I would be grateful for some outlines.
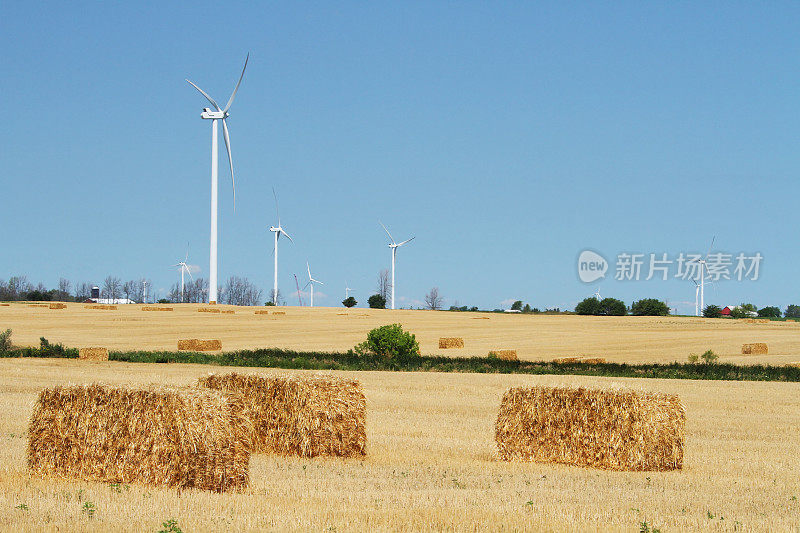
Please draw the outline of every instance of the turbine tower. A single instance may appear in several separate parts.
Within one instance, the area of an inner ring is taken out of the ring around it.
[[[226,120],[229,115],[229,111],[242,80],[249,58],[248,52],[241,75],[229,100],[223,109],[205,92],[190,80],[185,80],[196,89],[213,105],[215,109],[204,108],[200,118],[212,121],[211,170],[211,213],[210,246],[209,291],[209,303],[217,303],[217,263],[218,255],[217,251],[218,173],[218,121],[222,120],[223,134],[228,156],[231,174],[233,190],[233,202],[235,211],[235,184],[229,134]]]
[[[324,283],[313,278],[310,271],[310,266],[307,260],[307,269],[309,278],[308,282],[304,288],[310,286],[310,307],[314,307],[314,283],[318,283],[324,286]]]
[[[395,309],[395,271],[396,253],[398,248],[413,240],[416,236],[413,236],[409,239],[406,240],[399,243],[396,243],[386,227],[379,220],[379,222],[390,238],[391,242],[388,246],[391,248],[392,254],[392,269],[391,292],[391,309]]]
[[[705,277],[707,270],[706,265],[709,254],[713,247],[715,239],[715,235],[712,239],[711,244],[705,257],[699,261],[700,267],[700,283],[699,287],[700,297],[700,309],[701,311],[705,308],[704,303],[704,293]]]
[[[184,301],[184,291],[185,283],[184,274],[188,273],[193,282],[194,280],[187,263],[189,250],[187,244],[187,252],[184,261],[180,261],[172,266],[180,267],[181,277],[181,303],[185,302]]]
[[[277,298],[278,300],[278,241],[281,234],[285,235],[293,244],[293,239],[283,229],[281,225],[277,197],[277,196],[273,187],[273,194],[275,201],[276,209],[276,213],[278,220],[278,225],[269,227],[269,231],[274,232],[274,247],[273,251],[274,257],[274,274],[273,303],[278,306]]]
[[[349,292],[355,292],[354,289],[349,288],[349,287],[346,281],[346,299],[349,298]]]

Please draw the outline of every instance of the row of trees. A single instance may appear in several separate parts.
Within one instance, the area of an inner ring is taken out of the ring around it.
[[[743,303],[731,309],[730,317],[735,319],[751,317],[755,315],[762,318],[779,318],[783,316],[787,318],[800,318],[800,306],[796,305],[789,305],[785,311],[781,312],[780,308],[776,306],[767,306],[760,308],[751,303]],[[718,318],[722,316],[722,308],[716,305],[708,305],[703,310],[703,316],[711,318]]]
[[[665,316],[670,314],[669,308],[665,302],[652,298],[644,299],[633,302],[629,309],[626,307],[625,303],[620,300],[613,298],[604,298],[601,300],[595,297],[590,297],[585,299],[576,305],[575,312],[580,315],[611,316],[624,316],[628,314],[636,316]]]

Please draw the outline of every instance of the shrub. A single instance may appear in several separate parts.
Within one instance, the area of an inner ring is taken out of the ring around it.
[[[6,352],[11,351],[12,347],[11,340],[12,329],[8,329],[4,332],[0,333],[0,352]]]
[[[415,339],[415,335],[408,332],[404,332],[400,324],[392,324],[379,327],[372,330],[368,333],[366,341],[356,346],[353,350],[359,355],[372,354],[386,358],[392,358],[401,359],[413,357],[420,355],[419,344]]]
[[[368,304],[370,308],[379,309],[385,309],[386,305],[386,299],[379,294],[374,294],[368,298]]]
[[[717,318],[721,317],[721,311],[722,311],[720,307],[716,305],[707,305],[703,311],[703,316],[709,318]]]
[[[759,317],[772,318],[777,318],[781,317],[781,312],[779,308],[774,306],[769,306],[759,309],[757,313]]]
[[[354,297],[350,296],[345,299],[342,302],[343,305],[348,308],[354,307],[357,303],[357,302]]]
[[[575,312],[580,315],[595,315],[599,314],[600,302],[596,297],[591,297],[585,299],[576,305]]]
[[[688,361],[693,364],[697,364],[701,358],[704,364],[713,364],[717,361],[718,357],[712,350],[708,350],[700,355],[692,354],[688,357]]]
[[[665,316],[669,315],[669,308],[666,303],[654,298],[647,298],[649,299],[644,299],[634,302],[631,307],[631,314],[638,316]]]

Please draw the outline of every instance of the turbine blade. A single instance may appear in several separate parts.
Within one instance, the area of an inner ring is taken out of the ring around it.
[[[307,284],[302,288],[304,289],[308,287],[311,283],[310,279],[308,283],[307,281]]]
[[[288,233],[287,233],[282,229],[281,228],[280,233],[282,233],[293,243],[294,243],[293,239],[292,239]]]
[[[411,238],[398,244],[397,246],[401,246],[413,240],[414,240],[415,236]]]
[[[310,271],[310,266],[308,260],[307,263],[307,268],[309,279],[312,279]]]
[[[715,236],[713,236],[712,239],[711,244],[705,257],[705,259],[707,259],[709,254],[713,247],[715,239]]]
[[[226,112],[230,109],[243,77],[249,58],[249,54],[248,52],[244,66],[242,72],[233,92],[226,106],[223,111]]]
[[[280,228],[281,227],[279,211],[277,197],[274,187],[272,187],[272,190],[275,202],[276,208],[276,212],[278,219],[278,228]]]
[[[190,80],[186,79],[187,82],[189,83],[201,93],[217,110],[217,111],[221,111],[221,110],[217,103],[206,93]]]
[[[379,222],[387,234],[389,236],[392,243],[393,244],[395,244],[395,242],[393,238],[386,227],[380,220]]]
[[[193,276],[190,270],[187,265],[186,270],[186,272],[190,277],[191,280],[194,281]]]
[[[233,193],[233,207],[235,212],[235,185],[234,172],[231,151],[230,145],[229,132],[226,121],[225,119],[222,119],[223,130],[223,134],[229,160],[231,174]]]

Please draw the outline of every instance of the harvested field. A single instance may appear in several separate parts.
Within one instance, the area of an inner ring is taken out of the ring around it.
[[[464,342],[463,338],[452,337],[448,338],[439,338],[439,348],[442,349],[460,348],[464,348]]]
[[[66,309],[67,305],[63,303],[53,303],[49,304],[49,309],[57,310],[62,309]]]
[[[187,339],[183,340],[178,340],[178,350],[191,351],[217,351],[222,349],[222,342],[218,339],[211,339],[207,340],[195,339]]]
[[[368,454],[360,459],[319,458],[257,454],[250,458],[250,484],[242,493],[214,493],[129,484],[116,490],[109,483],[76,482],[66,478],[30,476],[26,464],[26,431],[39,391],[66,382],[86,384],[100,379],[114,386],[141,387],[153,382],[166,386],[189,385],[209,372],[207,366],[183,364],[160,365],[27,359],[0,359],[0,501],[2,529],[19,531],[52,530],[160,531],[165,520],[175,518],[183,531],[333,531],[498,531],[639,531],[643,521],[663,531],[796,531],[800,525],[800,441],[795,437],[800,423],[800,383],[787,383],[656,380],[554,376],[365,372],[334,372],[337,377],[360,380],[367,400]],[[565,465],[499,460],[493,432],[502,396],[510,387],[540,387],[626,388],[679,395],[687,412],[683,470],[662,472],[615,472]],[[87,500],[98,510],[92,519],[81,509]],[[265,369],[257,373],[266,377],[285,373]],[[254,372],[250,369],[230,368],[235,372]],[[30,510],[16,509],[24,503]]]
[[[91,305],[87,305],[83,306],[87,309],[100,310],[117,310],[118,306],[117,305],[95,304],[89,304]]]
[[[554,364],[555,363],[577,363],[581,361],[581,357],[561,357],[563,358],[559,358],[553,359]]]
[[[158,311],[163,312],[170,311],[174,311],[174,307],[158,306],[144,306],[140,309],[143,311]]]
[[[241,399],[207,390],[190,389],[162,390],[157,389],[139,390],[94,384],[89,386],[55,387],[42,390],[35,405],[28,432],[27,465],[32,472],[44,476],[51,475],[64,476],[75,480],[160,485],[171,487],[204,489],[218,492],[246,487],[249,477],[249,420],[243,414]]]
[[[108,357],[109,353],[107,348],[101,347],[90,347],[86,348],[79,348],[79,359],[85,360],[98,361],[108,361]]]
[[[682,469],[684,453],[685,411],[676,395],[653,394],[629,390],[595,389],[564,387],[533,387],[529,388],[513,388],[507,391],[502,400],[496,424],[495,437],[501,459],[588,466],[606,469],[638,471]]]
[[[201,307],[197,309],[198,312],[209,313],[221,313],[221,309],[217,307]]]
[[[768,353],[768,347],[766,343],[749,343],[744,345],[743,343],[741,353],[747,355],[762,355]]]
[[[214,338],[222,340],[225,350],[264,347],[276,347],[297,350],[346,351],[364,340],[371,328],[396,322],[415,334],[423,354],[434,354],[485,357],[488,352],[503,346],[514,347],[520,360],[550,361],[562,357],[598,357],[610,362],[629,363],[687,361],[689,354],[712,350],[720,356],[720,361],[741,364],[765,363],[782,365],[800,359],[800,323],[792,321],[748,324],[735,320],[686,317],[606,317],[542,315],[491,314],[491,320],[472,319],[490,315],[480,313],[366,309],[359,308],[345,321],[339,315],[341,308],[293,308],[291,313],[267,320],[255,311],[267,311],[263,306],[246,308],[220,305],[215,308],[236,310],[237,314],[212,314],[196,312],[198,307],[210,307],[205,304],[171,304],[175,311],[169,313],[141,312],[142,305],[120,305],[116,310],[99,313],[78,303],[67,303],[67,309],[49,313],[20,304],[2,308],[3,328],[12,328],[15,345],[38,346],[40,336],[69,347],[90,345],[105,346],[112,350],[174,350],[177,338]],[[438,338],[450,336],[454,331],[470,342],[458,350],[438,350]],[[754,339],[769,344],[769,355],[741,355],[741,347]]]
[[[306,376],[288,375],[264,376],[231,373],[223,375],[212,374],[199,380],[198,386],[241,395],[248,407],[247,412],[254,425],[254,451],[306,457],[327,456],[360,457],[365,454],[366,438],[366,400],[359,381],[326,376]]]

